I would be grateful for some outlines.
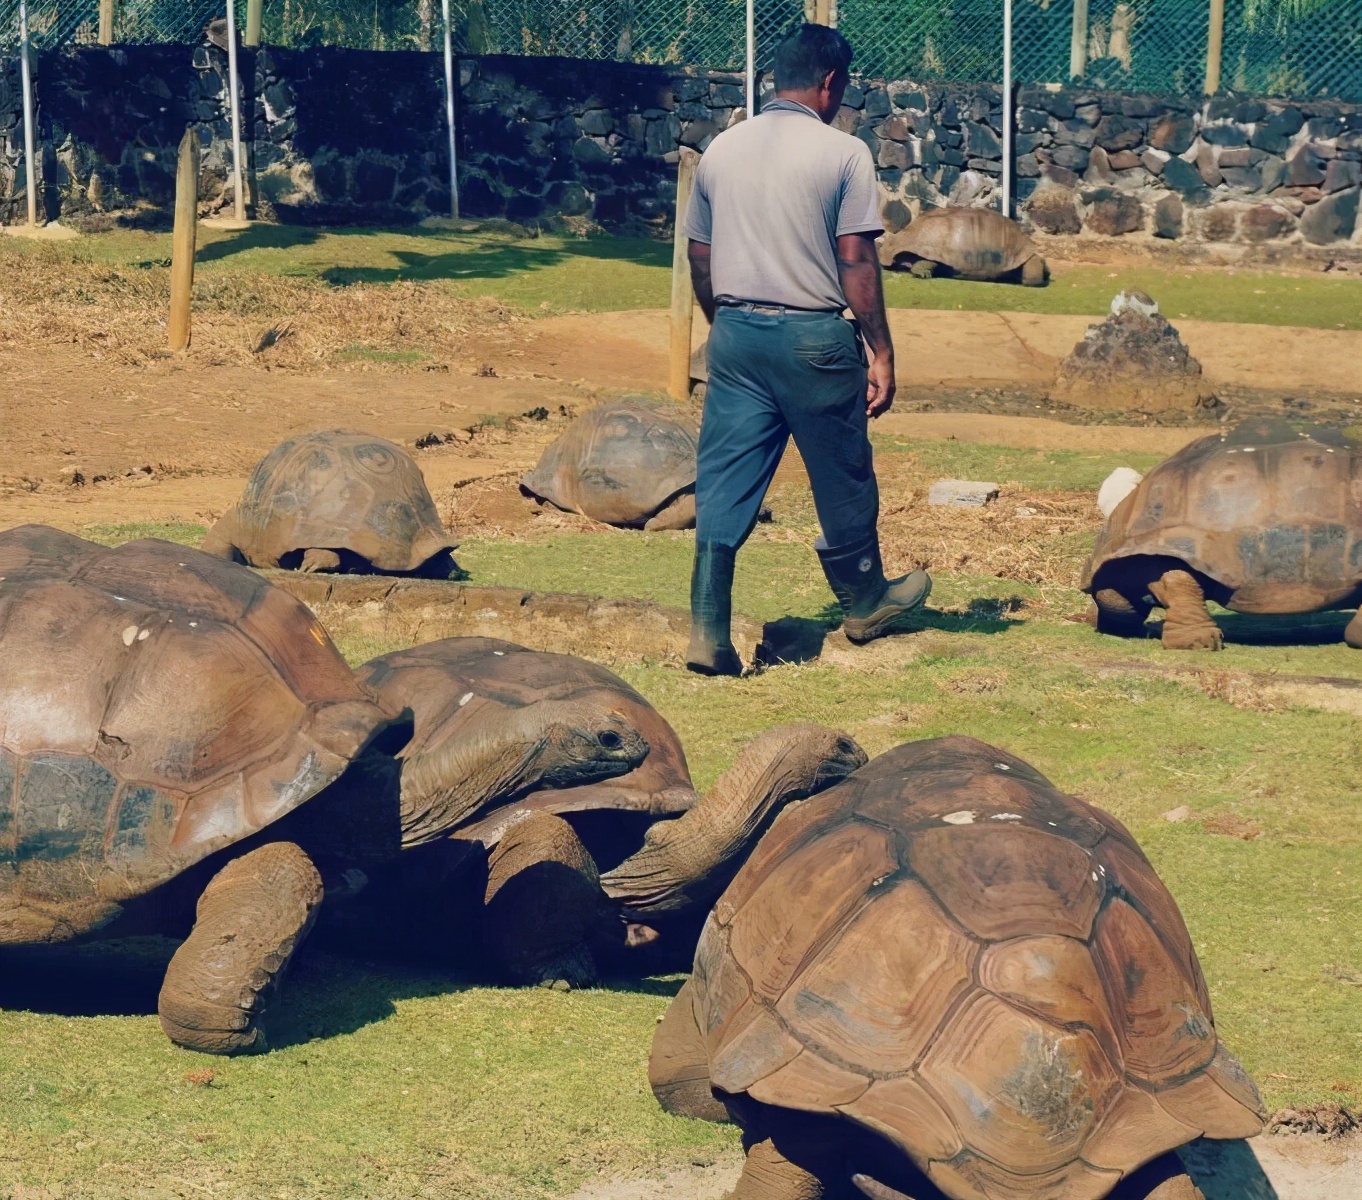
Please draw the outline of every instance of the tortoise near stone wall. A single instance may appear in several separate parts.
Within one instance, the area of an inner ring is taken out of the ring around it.
[[[817,797],[786,810],[714,907],[695,955],[694,971],[657,1028],[648,1072],[656,1096],[673,1113],[712,1120],[734,1119],[743,1127],[746,1165],[732,1200],[830,1200],[860,1193],[871,1200],[1193,1200],[1200,1195],[1172,1150],[1198,1137],[1243,1138],[1260,1132],[1265,1117],[1256,1087],[1218,1038],[1203,976],[1179,909],[1124,826],[1102,811],[1060,791],[1022,760],[970,737],[951,737],[900,745]]]
[[[1086,567],[1081,587],[1094,598],[1098,631],[1138,637],[1154,604],[1166,609],[1161,644],[1170,649],[1221,649],[1224,636],[1206,608],[1207,597],[1237,612],[1286,615],[1355,608],[1362,599],[1362,449],[1339,432],[1316,426],[1301,430],[1284,421],[1255,421],[1194,441],[1150,471],[1111,512]],[[1347,644],[1362,648],[1362,617],[1355,616],[1343,633]]]
[[[1043,286],[1047,278],[1047,266],[1034,244],[1018,224],[992,209],[953,207],[925,211],[901,231],[885,235],[880,241],[880,261],[887,268],[908,268],[915,276],[929,278],[938,273],[974,280],[1020,282],[1027,286]]]
[[[697,433],[693,423],[656,405],[638,401],[623,401],[594,408],[578,417],[560,437],[545,450],[537,466],[520,481],[523,495],[607,524],[651,530],[680,529],[694,527],[697,459]]]
[[[450,552],[458,546],[446,533],[419,468],[407,452],[392,442],[364,433],[332,429],[305,434],[282,442],[257,465],[239,502],[210,529],[201,544],[204,551],[253,566],[331,572],[410,574],[447,579],[455,568]]]

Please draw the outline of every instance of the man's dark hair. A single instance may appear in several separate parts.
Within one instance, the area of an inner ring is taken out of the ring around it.
[[[773,61],[776,89],[782,91],[798,91],[819,86],[829,74],[847,78],[854,51],[846,38],[837,30],[821,25],[805,23],[799,29],[782,40],[775,49]]]

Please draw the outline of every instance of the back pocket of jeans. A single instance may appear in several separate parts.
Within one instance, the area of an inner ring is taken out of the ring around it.
[[[851,340],[843,336],[832,339],[820,339],[806,343],[796,342],[793,348],[794,355],[801,361],[817,369],[828,370],[839,370],[861,367],[860,359]]]

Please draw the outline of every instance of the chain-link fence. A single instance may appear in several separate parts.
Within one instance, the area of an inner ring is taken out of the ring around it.
[[[745,0],[453,0],[456,45],[462,52],[540,55],[742,69],[745,53]],[[1197,95],[1205,88],[1213,0],[1014,0],[1014,79],[1021,84],[1078,81],[1109,88]],[[1223,0],[1223,48],[1219,60],[1221,88],[1266,95],[1331,96],[1362,101],[1362,0]],[[834,7],[839,25],[857,48],[857,69],[864,74],[919,80],[999,81],[1002,75],[1002,0],[842,0]],[[263,42],[283,46],[333,45],[392,50],[438,48],[442,32],[441,0],[266,0],[263,10]],[[207,23],[224,13],[226,0],[114,0],[114,42],[198,42]],[[31,0],[30,25],[35,47],[96,41],[99,0]],[[757,64],[765,67],[778,37],[805,18],[805,0],[755,0]],[[18,0],[0,0],[0,49],[16,42]],[[247,0],[240,0],[237,20],[244,25]]]

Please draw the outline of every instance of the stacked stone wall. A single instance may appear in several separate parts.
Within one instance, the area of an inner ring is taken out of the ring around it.
[[[1339,245],[1358,240],[1362,166],[1362,105],[1225,97],[1199,100],[1064,88],[1026,87],[1017,94],[1015,194],[1022,220],[1049,234],[1146,235],[1175,241]],[[483,57],[459,60],[458,133],[462,212],[529,223],[565,218],[633,232],[669,233],[679,147],[703,149],[744,110],[742,79],[729,73],[545,58]],[[260,216],[293,223],[401,223],[449,212],[441,59],[424,53],[265,49],[240,55],[250,197]],[[196,128],[203,146],[202,203],[210,210],[230,203],[230,148],[225,55],[213,47],[147,46],[68,49],[37,56],[41,202],[46,216],[79,223],[117,212],[121,219],[162,219],[172,197],[175,149],[186,126]],[[878,166],[888,227],[899,228],[925,206],[995,203],[1002,170],[1001,92],[993,85],[864,80],[849,89],[837,125],[867,142]],[[0,59],[0,221],[24,220],[22,141],[16,62]]]

